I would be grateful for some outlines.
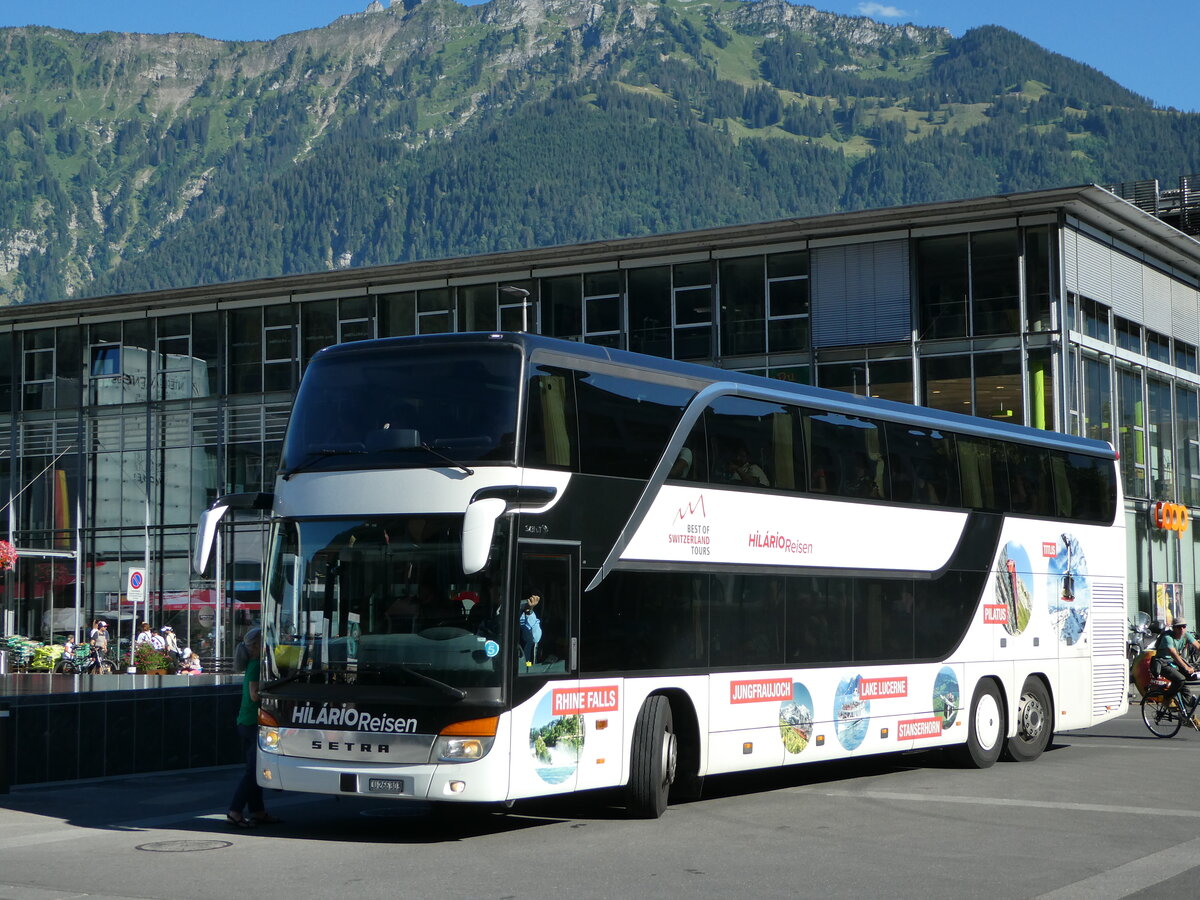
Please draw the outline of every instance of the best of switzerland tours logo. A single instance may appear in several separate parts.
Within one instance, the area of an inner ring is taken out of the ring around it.
[[[712,527],[706,522],[707,514],[704,495],[700,494],[696,499],[678,508],[667,534],[667,544],[687,546],[693,556],[712,556]],[[778,551],[794,555],[811,555],[814,551],[814,544],[784,534],[773,528],[759,528],[746,532],[746,547],[752,550]]]

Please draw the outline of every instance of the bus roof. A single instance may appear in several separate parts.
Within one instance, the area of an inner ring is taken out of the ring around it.
[[[635,370],[650,376],[665,376],[677,382],[689,382],[698,390],[710,384],[725,383],[753,388],[755,396],[787,403],[805,403],[831,412],[884,419],[924,427],[940,427],[954,432],[1048,447],[1112,459],[1118,456],[1111,445],[1103,441],[952,412],[876,398],[862,397],[841,391],[796,383],[715,367],[527,333],[497,332],[469,332],[375,339],[337,344],[319,351],[318,356],[389,349],[480,344],[511,345],[528,357],[535,355],[557,357],[557,364],[591,362]]]

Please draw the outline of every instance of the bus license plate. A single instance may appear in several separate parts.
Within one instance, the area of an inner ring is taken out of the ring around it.
[[[408,792],[406,788],[406,782],[402,779],[378,778],[369,778],[368,785],[368,792],[377,793],[403,794]]]

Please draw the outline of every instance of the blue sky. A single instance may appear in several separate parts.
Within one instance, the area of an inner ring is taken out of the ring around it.
[[[998,24],[1022,34],[1046,48],[1088,64],[1157,103],[1190,111],[1200,111],[1200,74],[1193,61],[1197,0],[1155,0],[1136,4],[1128,0],[1011,0],[1001,3],[984,3],[967,0],[914,0],[910,2],[865,2],[861,0],[816,0],[815,7],[847,15],[868,15],[882,22],[944,26],[957,36],[975,25]],[[157,33],[181,31],[227,40],[269,39],[284,33],[326,25],[339,16],[365,9],[370,0],[205,0],[196,3],[173,0],[38,0],[0,0],[0,26],[38,24],[85,32],[106,30]]]

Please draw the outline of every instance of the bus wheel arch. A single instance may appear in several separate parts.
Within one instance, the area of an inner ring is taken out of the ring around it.
[[[980,769],[990,767],[997,761],[1005,744],[1007,734],[1006,717],[1007,706],[1000,683],[992,677],[983,677],[975,686],[967,720],[968,736],[965,745],[959,748],[959,759],[965,765]]]
[[[1052,698],[1049,686],[1040,673],[1033,673],[1026,678],[1016,702],[1013,735],[1005,740],[1001,756],[1005,760],[1023,762],[1037,759],[1048,745],[1052,736],[1054,723]]]
[[[630,755],[630,773],[627,791],[627,809],[631,816],[638,818],[658,818],[665,812],[671,787],[675,779],[678,757],[678,745],[670,701],[665,694],[658,693],[648,696],[639,710],[633,731]]]

